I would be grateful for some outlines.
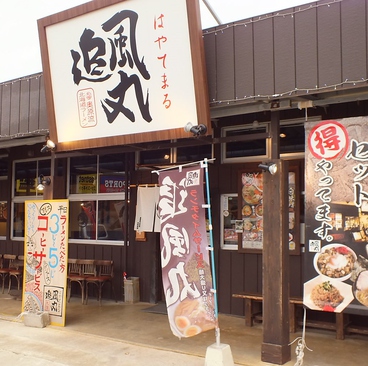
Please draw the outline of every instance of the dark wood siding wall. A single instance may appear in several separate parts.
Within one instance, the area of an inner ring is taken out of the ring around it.
[[[220,230],[214,229],[214,235],[218,289],[219,311],[227,314],[244,315],[244,305],[243,301],[232,297],[232,294],[244,291],[262,294],[262,254],[245,253],[241,253],[236,250],[225,250],[220,248]],[[257,164],[237,164],[221,165],[219,164],[210,170],[210,183],[213,211],[213,224],[214,228],[221,228],[220,217],[221,213],[220,208],[220,195],[230,193],[238,193],[238,187],[239,171],[253,167],[257,168]],[[290,294],[293,296],[302,296],[302,287],[303,255],[290,255]]]
[[[69,258],[90,259],[97,259],[114,260],[114,289],[116,292],[119,301],[123,300],[122,295],[123,282],[122,278],[122,274],[124,270],[122,267],[123,257],[123,253],[124,247],[118,246],[101,245],[81,244],[73,244],[69,243]],[[103,294],[104,298],[113,298],[111,288],[106,287]]]
[[[31,76],[0,84],[0,137],[23,137],[32,134],[36,135],[41,132],[48,132],[48,123],[46,113],[46,107],[45,94],[42,74],[36,74]]]
[[[232,294],[236,292],[245,290],[257,293],[262,293],[262,256],[258,254],[244,254],[234,250],[222,250],[220,246],[220,230],[215,229],[213,233],[215,246],[218,289],[218,301],[219,311],[223,313],[242,315],[244,311],[244,306],[243,302],[232,299]],[[220,195],[228,193],[237,193],[238,187],[238,171],[248,166],[244,164],[220,165],[218,164],[210,168],[210,181],[212,213],[213,227],[220,228]]]
[[[209,99],[213,106],[225,103],[252,101],[261,98],[272,98],[302,95],[336,89],[340,90],[355,87],[364,86],[367,73],[367,0],[344,0],[340,2],[325,1],[311,3],[250,19],[216,27],[204,31],[204,39],[209,87]]]

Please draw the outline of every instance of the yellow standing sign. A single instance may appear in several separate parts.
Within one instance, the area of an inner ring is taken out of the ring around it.
[[[25,245],[24,249],[25,257],[22,310],[32,312],[44,311],[49,313],[51,325],[65,326],[67,274],[68,242],[68,227],[69,205],[68,200],[50,200],[46,201],[25,201]]]

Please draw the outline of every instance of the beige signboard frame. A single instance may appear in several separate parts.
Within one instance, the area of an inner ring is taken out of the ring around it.
[[[25,233],[24,252],[25,254],[24,265],[22,308],[23,312],[37,313],[42,311],[49,313],[51,325],[65,326],[68,258],[68,236],[69,204],[68,200],[52,200],[44,201],[38,200],[36,201],[25,201]]]
[[[183,127],[190,121],[193,125],[206,124],[210,135],[208,92],[199,5],[198,0],[96,0],[38,20],[38,24],[50,131],[50,138],[56,143],[58,151],[165,140],[190,137]]]

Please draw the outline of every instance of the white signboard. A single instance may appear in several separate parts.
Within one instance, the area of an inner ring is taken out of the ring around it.
[[[72,17],[67,13],[64,21],[51,24],[52,17],[39,20],[40,32],[44,31],[47,42],[47,55],[43,54],[43,61],[47,60],[50,80],[52,91],[52,102],[58,143],[76,142],[107,137],[112,137],[178,129],[182,130],[187,123],[200,124],[208,121],[198,121],[190,35],[186,0],[126,0],[107,6]]]

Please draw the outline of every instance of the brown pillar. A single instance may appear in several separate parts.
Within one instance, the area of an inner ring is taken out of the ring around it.
[[[65,199],[66,195],[65,190],[66,183],[66,179],[65,177],[55,176],[50,176],[51,181],[50,185],[46,185],[43,192],[43,199],[46,200],[61,199]]]
[[[49,185],[45,185],[44,187],[43,194],[43,200],[52,200],[53,198],[53,192],[54,182],[52,177],[48,176],[43,178],[50,178],[50,180],[51,180]]]
[[[264,207],[263,214],[264,231],[263,242],[263,328],[262,361],[277,364],[283,364],[291,360],[291,347],[289,344],[289,263],[288,240],[288,163],[280,160],[272,160],[278,167],[276,175],[272,175],[268,172],[263,172],[263,203]]]
[[[66,158],[61,158],[57,159],[53,150],[51,153],[51,172],[49,177],[51,181],[50,185],[46,185],[43,192],[43,199],[45,200],[66,199],[67,174],[67,162]]]
[[[270,155],[271,159],[279,159],[280,157],[280,124],[279,111],[273,111],[271,114],[271,120],[270,129],[271,139],[268,140],[268,143],[270,143]]]

